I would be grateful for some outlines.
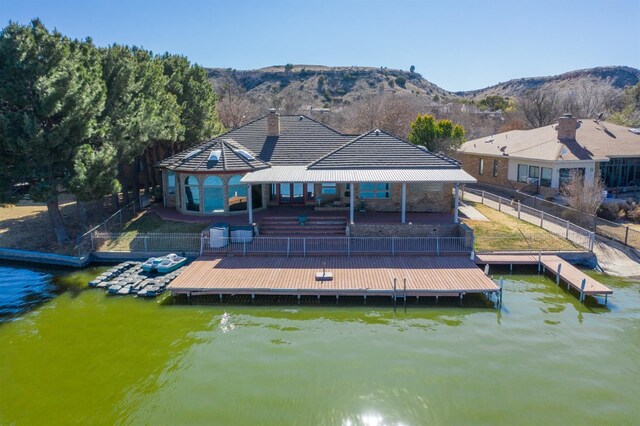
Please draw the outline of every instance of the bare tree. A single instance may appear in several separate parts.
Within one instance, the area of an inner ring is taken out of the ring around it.
[[[596,213],[602,202],[605,188],[603,181],[599,178],[596,178],[593,183],[585,181],[583,174],[578,172],[577,170],[573,170],[570,175],[570,181],[561,188],[561,193],[566,199],[570,206],[578,211],[592,215]]]
[[[219,101],[217,105],[218,115],[225,128],[230,129],[235,129],[247,123],[259,115],[254,103],[250,101],[247,97],[240,95],[236,95],[234,96],[226,96]]]
[[[542,89],[536,89],[527,92],[517,103],[518,109],[522,112],[526,125],[530,128],[535,128],[545,126],[554,123],[559,115],[559,107],[556,92]]]

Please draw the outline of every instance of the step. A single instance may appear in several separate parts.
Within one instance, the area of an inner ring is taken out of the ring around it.
[[[314,236],[343,236],[347,235],[345,231],[336,231],[328,232],[324,230],[315,230],[305,229],[303,230],[295,230],[286,232],[282,232],[265,230],[260,230],[260,236],[290,236],[294,235],[297,236],[301,235]]]

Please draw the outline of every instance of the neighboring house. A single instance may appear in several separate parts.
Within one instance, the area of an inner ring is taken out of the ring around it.
[[[585,119],[577,120],[568,113],[559,118],[557,124],[529,130],[516,130],[465,142],[455,155],[461,162],[464,169],[478,180],[478,182],[541,193],[546,196],[556,194],[564,183],[568,182],[573,170],[584,175],[586,182],[592,182],[597,178],[601,178],[609,189],[623,190],[640,184],[640,131],[610,123]]]
[[[356,137],[342,134],[306,116],[281,116],[272,109],[267,116],[162,161],[158,166],[162,169],[165,205],[176,208],[181,213],[199,215],[225,215],[248,211],[250,223],[253,210],[279,206],[327,206],[349,210],[352,223],[356,207],[376,211],[419,212],[442,212],[451,213],[453,204],[452,189],[460,183],[472,183],[476,180],[463,170],[458,162],[446,156],[432,153],[379,130],[375,130]]]

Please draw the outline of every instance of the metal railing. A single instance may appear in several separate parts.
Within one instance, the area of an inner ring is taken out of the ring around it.
[[[593,251],[595,233],[567,220],[526,205],[514,199],[507,199],[495,194],[484,191],[466,188],[464,194],[464,198],[470,201],[477,202],[486,205],[499,211],[538,226],[556,235],[560,236],[589,251]]]
[[[258,254],[267,254],[287,256],[342,255],[398,255],[413,254],[434,255],[469,254],[473,248],[473,242],[471,238],[463,237],[337,237],[333,238],[323,237],[255,237],[251,239],[218,237],[202,236],[201,241],[201,254],[231,254],[244,256]]]
[[[197,233],[139,233],[141,234],[101,232],[96,231],[89,235],[92,252],[156,252],[197,253],[201,252],[201,236]]]

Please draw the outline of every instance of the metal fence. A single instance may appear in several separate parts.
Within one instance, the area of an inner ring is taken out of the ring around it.
[[[169,234],[161,233],[151,233],[139,234],[121,233],[99,232],[97,231],[90,234],[90,242],[92,251],[97,252],[160,252],[167,253],[171,252],[182,253],[201,253],[201,238],[200,234],[194,233],[173,233]]]
[[[473,248],[473,239],[465,237],[339,237],[335,238],[319,237],[293,237],[213,238],[199,234],[165,234],[155,233],[134,235],[119,233],[94,232],[89,239],[94,252],[184,252],[205,254],[258,255],[302,256],[327,255],[401,255],[405,254],[422,255],[442,255],[469,254]]]
[[[577,226],[591,231],[596,234],[634,248],[640,249],[640,231],[633,228],[629,225],[615,222],[562,205],[520,192],[513,191],[514,200],[523,206],[527,206],[558,218],[566,220]],[[498,196],[489,192],[469,188],[465,188],[465,192],[476,195],[481,196],[481,193],[490,194],[496,197]]]
[[[504,213],[538,226],[552,233],[562,237],[585,249],[592,251],[594,242],[594,232],[577,225],[566,219],[558,217],[547,212],[526,205],[514,199],[507,199],[489,192],[471,189],[466,189],[464,195],[467,200],[481,203]]]
[[[251,239],[218,237],[213,239],[205,235],[202,239],[202,254],[232,254],[239,255],[268,254],[288,256],[325,255],[369,255],[373,254],[388,255],[416,254],[433,255],[465,254],[470,253],[473,247],[473,242],[471,238],[461,237],[337,237],[333,238],[323,237],[256,237]]]

